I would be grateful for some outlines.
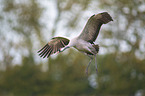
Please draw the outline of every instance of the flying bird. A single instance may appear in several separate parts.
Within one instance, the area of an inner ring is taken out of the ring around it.
[[[102,25],[114,20],[112,18],[107,12],[103,12],[101,13],[92,15],[88,20],[87,23],[84,28],[80,35],[70,40],[66,38],[62,37],[55,37],[50,40],[45,46],[38,51],[39,55],[39,56],[44,58],[47,57],[47,58],[51,55],[57,52],[62,52],[68,48],[73,47],[77,49],[79,51],[85,54],[91,58],[90,61],[87,66],[86,70],[86,74],[88,74],[88,68],[90,64],[91,63],[94,56],[95,56],[95,60],[96,70],[97,73],[97,68],[96,55],[99,51],[99,45],[95,44],[94,43],[99,33],[100,29]]]

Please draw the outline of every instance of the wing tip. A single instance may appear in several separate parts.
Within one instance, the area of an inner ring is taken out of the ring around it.
[[[101,12],[102,17],[101,21],[102,19],[104,24],[105,24],[111,21],[113,21],[113,20],[109,13],[107,12],[103,12],[102,14]]]
[[[103,12],[95,15],[97,19],[98,19],[104,24],[109,23],[107,22],[113,21],[113,20],[109,13],[107,12]]]
[[[44,47],[37,51],[37,53],[38,53],[40,57],[44,58],[47,57],[47,58],[51,55],[59,51],[60,49],[61,48],[62,48],[67,45],[68,45],[68,44],[70,40],[66,38],[62,37],[53,37],[50,42],[47,43]]]
[[[40,49],[36,52],[38,53],[40,52],[50,45],[47,44],[45,45]]]
[[[50,47],[47,43],[44,47],[37,51],[38,54],[39,52],[39,56],[43,58],[45,58],[48,53],[50,49]]]

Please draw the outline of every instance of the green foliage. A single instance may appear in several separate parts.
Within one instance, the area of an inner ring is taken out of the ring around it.
[[[109,54],[105,56],[100,57],[99,60],[99,68],[101,71],[98,75],[98,80],[99,88],[98,86],[99,92],[100,92],[104,94],[116,94],[114,95],[120,94],[125,95],[123,94],[129,95],[134,94],[139,90],[144,90],[145,88],[145,84],[143,83],[145,80],[145,60],[139,60],[131,53],[124,53],[120,55],[116,54]]]
[[[32,57],[24,57],[23,60],[23,64],[20,66],[17,65],[10,69],[5,71],[1,72],[0,90],[0,94],[2,95],[9,96],[13,95],[16,96],[26,96],[31,95],[29,96],[35,95],[33,96],[52,95],[67,95],[74,94],[72,95],[89,94],[94,90],[91,86],[88,85],[87,77],[85,76],[84,71],[85,65],[84,67],[83,63],[86,63],[85,57],[81,54],[74,54],[72,52],[68,54],[72,54],[73,55],[67,56],[69,55],[63,55],[61,54],[55,59],[50,58],[48,63],[49,67],[50,67],[48,71],[44,72],[42,70],[41,64],[37,65],[35,65],[35,64]],[[81,61],[78,61],[78,57],[82,57]],[[88,90],[92,90],[88,92]],[[67,61],[65,60],[68,59]]]
[[[34,95],[34,96],[63,95],[67,96],[70,95],[104,95],[130,95],[134,94],[139,90],[145,90],[145,83],[144,85],[145,77],[145,60],[140,60],[135,57],[136,56],[131,53],[124,53],[119,55],[117,54],[110,54],[106,55],[98,56],[97,61],[98,59],[98,69],[99,71],[97,75],[96,82],[97,83],[96,88],[94,88],[88,84],[91,82],[89,82],[85,73],[85,68],[89,61],[89,58],[88,58],[82,54],[77,52],[73,50],[70,50],[67,55],[60,54],[55,58],[49,58],[48,67],[50,68],[45,73],[42,69],[42,64],[40,64],[36,65],[34,61],[32,56],[23,58],[23,64],[21,65],[14,66],[14,67],[5,71],[1,71],[0,74],[0,95],[7,96],[30,96]],[[94,61],[89,69],[90,73],[95,72],[95,70],[93,67],[94,65]]]
[[[36,52],[40,46],[45,44],[47,42],[43,36],[43,29],[45,30],[46,26],[41,22],[44,10],[39,2],[43,2],[39,0],[1,0],[0,3],[1,7],[0,8],[0,24],[1,28],[0,29],[0,73],[0,96],[58,96],[56,95],[68,96],[72,95],[73,96],[79,95],[80,96],[86,96],[90,95],[97,96],[99,95],[106,96],[110,95],[133,96],[138,92],[144,96],[145,94],[145,46],[144,34],[145,32],[144,28],[145,24],[145,10],[144,6],[145,4],[144,0],[76,0],[48,0],[48,2],[54,2],[56,6],[57,15],[54,20],[53,29],[49,26],[47,29],[49,34],[48,38],[52,37],[58,32],[62,31],[58,26],[63,26],[64,30],[66,30],[66,35],[69,36],[73,33],[77,31],[79,35],[84,25],[84,21],[86,22],[88,15],[95,14],[103,10],[109,12],[112,17],[113,17],[114,21],[107,25],[106,25],[100,30],[101,39],[99,35],[99,40],[100,49],[107,52],[105,54],[97,56],[98,66],[99,71],[97,75],[93,73],[95,73],[94,60],[89,68],[89,78],[85,74],[85,69],[89,61],[89,58],[78,52],[70,49],[67,53],[61,53],[55,57],[51,57],[44,63],[39,60],[45,61],[45,60],[36,56]],[[48,70],[44,71],[41,66],[48,65]],[[94,82],[90,78],[94,75]],[[50,23],[50,18],[45,21]],[[16,61],[20,61],[19,65],[14,65],[18,63]],[[60,23],[63,22],[64,24]]]

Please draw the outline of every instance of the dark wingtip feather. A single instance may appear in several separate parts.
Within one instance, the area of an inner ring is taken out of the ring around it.
[[[51,49],[52,51],[51,47],[49,51],[49,49],[46,51],[44,56],[42,57],[45,58],[47,56],[50,51]]]
[[[44,48],[48,46],[48,45],[47,43],[44,47],[39,50],[38,51],[37,53],[41,52]]]
[[[113,21],[112,17],[110,16],[111,15],[106,12],[102,12],[104,13],[101,13],[102,17],[101,19],[103,22],[105,24],[111,21]]]
[[[67,45],[68,45],[69,41],[69,39],[62,37],[55,37],[50,40],[52,41],[50,41],[41,49],[36,53],[39,53],[39,56],[45,58],[47,55],[47,59],[51,54],[55,53],[61,49],[59,48],[62,48]]]
[[[50,50],[47,56],[47,58],[51,55],[52,51],[53,50]]]
[[[39,54],[41,58],[42,57],[47,53],[48,50],[49,52],[49,47],[47,47]]]
[[[43,48],[38,51],[40,57],[43,57],[46,53],[47,55],[47,51],[49,51],[50,47],[47,43]]]
[[[109,12],[104,12],[100,13],[96,15],[97,19],[103,23],[104,24],[109,23],[107,22],[113,21],[112,16],[111,18],[110,14],[107,13]]]

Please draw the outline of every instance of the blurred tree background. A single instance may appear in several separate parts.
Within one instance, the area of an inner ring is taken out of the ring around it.
[[[109,96],[113,95],[120,96],[145,96],[145,0],[0,0],[0,46],[0,96],[57,96],[61,95],[64,96],[77,95],[82,96],[86,96],[90,95],[95,96]],[[96,14],[103,11],[107,11],[113,17],[114,21],[102,26],[98,39],[96,41],[100,46],[100,51],[97,57],[99,74],[95,74],[94,62],[93,61],[89,69],[89,74],[88,78],[85,74],[85,69],[89,61],[88,57],[72,48],[60,54],[51,56],[50,58],[46,59],[39,58],[37,51],[40,48],[54,36],[58,36],[60,35],[72,38],[79,34],[80,34],[88,19],[91,15]]]

